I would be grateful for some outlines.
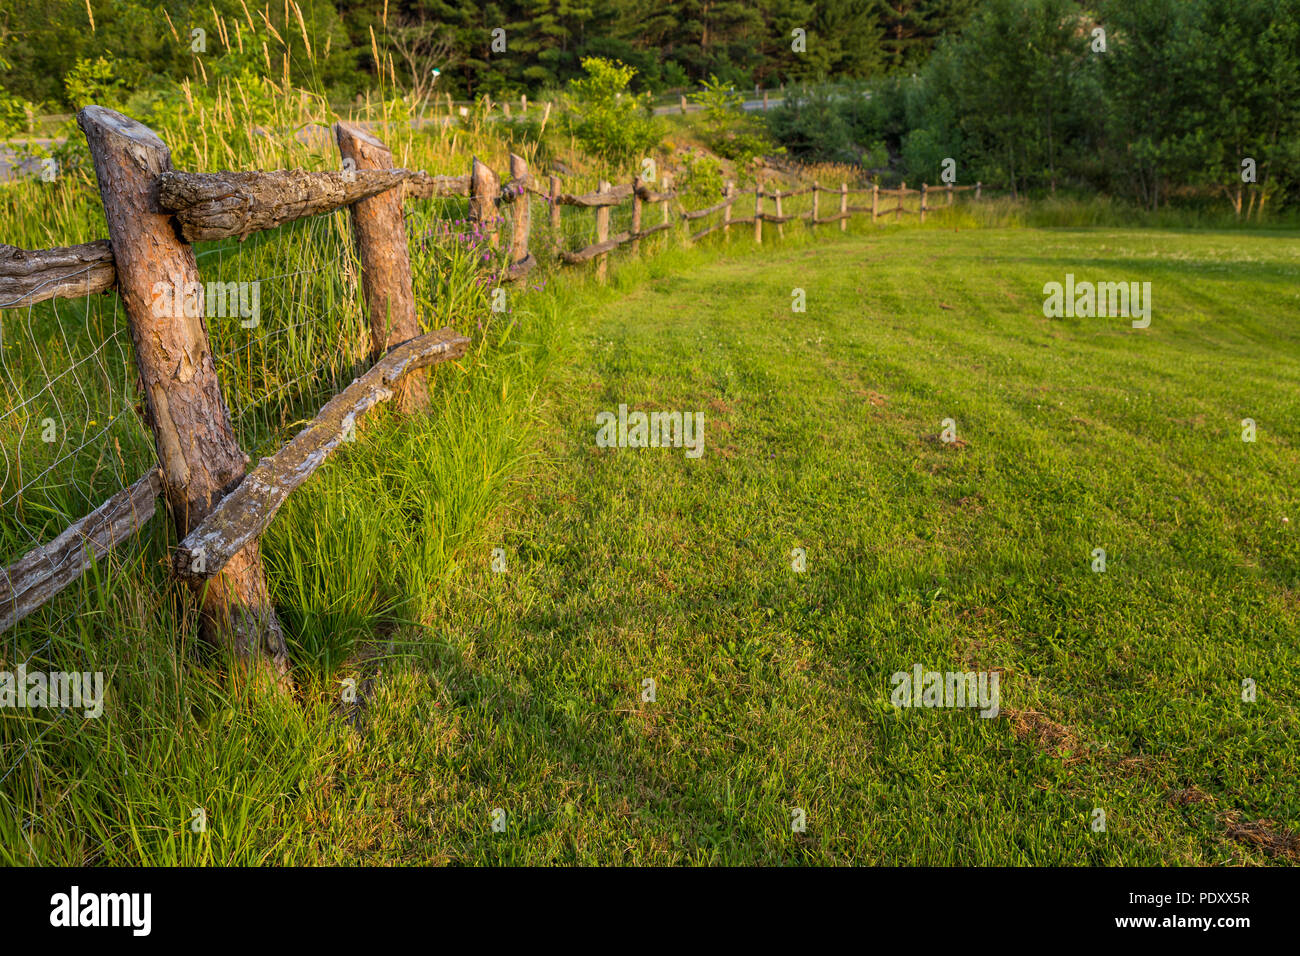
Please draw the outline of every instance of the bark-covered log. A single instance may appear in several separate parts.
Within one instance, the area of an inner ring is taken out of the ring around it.
[[[698,231],[689,236],[690,241],[694,242],[716,231],[726,229],[727,223],[721,221]]]
[[[610,208],[607,204],[596,208],[597,240],[598,245],[608,240],[610,224]],[[599,253],[596,260],[596,277],[599,282],[604,282],[607,274],[607,253]],[[599,192],[608,192],[612,186],[608,181],[600,180],[599,185]],[[631,188],[629,183],[629,194]]]
[[[404,187],[404,196],[408,198],[422,199],[453,196],[468,196],[470,192],[470,175],[451,176],[433,175],[423,171],[418,171],[411,174]]]
[[[535,257],[530,253],[527,257],[514,263],[508,268],[505,278],[510,281],[518,280],[524,277],[536,267],[538,263]]]
[[[712,206],[692,211],[683,211],[681,214],[682,219],[689,221],[705,217],[728,208],[735,202],[737,197],[733,196]]]
[[[173,309],[155,309],[158,284],[176,291],[194,287],[200,279],[192,247],[178,239],[172,218],[158,206],[158,180],[171,169],[170,151],[151,130],[121,114],[95,105],[82,108],[77,118],[89,144],[118,273],[118,287],[130,325],[145,402],[146,418],[153,432],[164,486],[180,538],[185,536],[243,476],[247,459],[234,438],[202,317],[177,307],[183,295],[169,295]],[[265,663],[281,688],[289,689],[287,648],[267,590],[257,543],[253,540],[224,573],[199,590],[204,637],[260,670]]]
[[[52,541],[29,552],[8,568],[0,571],[0,632],[4,631],[49,600],[79,577],[93,563],[115,546],[136,534],[153,515],[162,486],[158,469],[154,468],[142,479],[111,497],[95,511],[72,524]]]
[[[499,177],[475,156],[472,161],[469,212],[469,218],[486,230],[492,247],[496,248],[499,241],[498,214],[496,206],[500,191]]]
[[[764,191],[765,197],[781,200],[799,196],[808,193],[812,191],[812,187],[806,187],[796,190],[784,191],[778,190],[770,192]]]
[[[560,256],[566,264],[581,264],[603,254],[609,253],[631,238],[631,233],[623,232],[611,238],[590,245],[576,252],[561,251]]]
[[[262,534],[290,493],[302,484],[337,448],[354,434],[357,419],[374,406],[393,397],[395,386],[409,373],[464,354],[470,340],[449,328],[422,335],[389,351],[379,362],[326,403],[314,419],[281,450],[260,462],[181,543],[172,555],[175,573],[196,580],[220,571],[230,559]]]
[[[24,308],[46,299],[82,297],[112,289],[116,282],[116,272],[110,243],[105,239],[75,246],[45,250],[24,250],[10,245],[0,245],[0,308]]]
[[[512,153],[509,158],[512,180],[503,191],[503,195],[511,194],[519,200],[513,206],[512,236],[509,257],[510,267],[508,271],[513,272],[517,264],[521,264],[530,258],[529,249],[529,241],[531,225],[531,216],[530,201],[523,189],[528,180],[528,169],[525,160]]]
[[[654,234],[671,228],[673,224],[670,222],[665,222],[634,232],[622,233],[623,242],[636,241],[643,239]]]
[[[515,160],[525,161],[511,153],[511,161],[512,179],[500,185],[500,193],[497,200],[498,205],[509,205],[517,202],[530,191],[537,192],[532,187],[526,164],[524,165],[522,174],[516,175],[515,170]]]
[[[632,184],[622,184],[601,189],[594,192],[579,195],[569,194],[559,194],[555,199],[556,203],[562,205],[572,205],[593,208],[599,208],[617,205],[627,200],[632,194],[633,189]]]
[[[651,190],[643,184],[637,184],[635,187],[635,193],[644,203],[654,203],[665,202],[676,197],[676,191],[668,190],[661,192],[655,192]]]
[[[359,258],[363,293],[369,318],[372,362],[396,344],[415,338],[420,332],[415,305],[412,273],[400,191],[393,189],[352,203],[350,208],[352,225]],[[340,122],[333,127],[342,159],[352,162],[358,173],[392,170],[392,154],[386,145],[361,128]],[[428,408],[427,390],[422,376],[414,376],[403,383],[397,405],[406,413]]]
[[[640,242],[640,234],[642,226],[643,205],[644,201],[641,197],[641,181],[638,175],[633,181],[631,227],[631,252],[633,256],[638,255]]]
[[[191,242],[241,237],[308,216],[329,212],[403,184],[413,173],[404,169],[373,171],[359,169],[342,171],[281,170],[266,172],[237,172],[193,173],[168,170],[158,178],[158,205],[174,213],[185,239]]]

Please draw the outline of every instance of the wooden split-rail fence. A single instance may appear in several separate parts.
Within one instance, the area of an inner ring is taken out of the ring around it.
[[[750,224],[759,243],[765,222],[779,231],[796,219],[846,229],[849,216],[927,215],[930,190],[809,186],[791,191],[753,190],[754,215],[733,218],[732,206],[745,195],[728,182],[722,201],[706,208],[673,212],[670,182],[657,192],[640,179],[582,194],[564,193],[554,175],[543,190],[523,159],[512,154],[506,182],[475,157],[467,175],[449,176],[396,168],[386,145],[357,125],[339,122],[333,130],[343,167],[340,171],[184,172],[172,168],[169,148],[149,128],[115,111],[91,105],[77,115],[91,152],[109,233],[109,238],[66,248],[30,251],[0,245],[0,308],[24,308],[51,298],[74,298],[115,290],[121,298],[133,341],[146,422],[153,434],[158,462],[144,476],[0,573],[0,631],[6,630],[76,580],[96,560],[140,530],[164,497],[179,539],[170,559],[172,572],[196,590],[205,637],[242,658],[270,664],[276,680],[289,684],[288,654],[263,573],[259,539],[285,501],[351,435],[357,420],[373,407],[390,400],[406,413],[419,413],[428,405],[422,377],[430,366],[464,355],[470,339],[449,328],[421,334],[416,311],[403,201],[439,197],[468,197],[470,217],[498,243],[501,206],[514,208],[502,281],[520,280],[539,264],[529,247],[532,222],[529,194],[548,200],[551,231],[558,241],[562,205],[595,210],[596,241],[576,251],[554,249],[558,263],[574,266],[594,261],[596,276],[605,279],[609,254],[627,244],[635,251],[650,236],[721,213],[717,223],[686,234],[689,241]],[[157,313],[157,284],[183,290],[200,286],[193,243],[247,235],[346,207],[350,214],[370,335],[371,367],[329,401],[287,444],[252,468],[235,438],[204,324],[193,316]],[[630,228],[610,235],[610,209],[631,202]],[[786,215],[782,202],[809,193],[811,210]],[[831,215],[821,215],[822,197],[838,200]],[[870,207],[850,205],[850,196],[871,195]],[[903,208],[907,195],[921,196],[917,210]],[[647,222],[646,208],[658,205],[659,222]],[[898,205],[880,210],[880,197],[897,197]],[[976,187],[942,187],[949,205],[955,192]]]

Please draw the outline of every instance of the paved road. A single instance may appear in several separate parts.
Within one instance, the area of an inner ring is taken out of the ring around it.
[[[680,114],[681,110],[680,105],[669,104],[653,107],[654,115]],[[747,99],[741,104],[744,111],[761,111],[765,108],[761,98]],[[771,109],[783,104],[783,98],[769,97],[768,108]],[[687,112],[697,112],[702,110],[701,106],[688,102]]]
[[[26,143],[43,146],[48,148],[56,144],[57,140],[46,138],[35,138],[30,140],[24,140],[16,144],[12,142],[0,142],[0,181],[6,181],[24,175],[34,175],[40,171],[40,159],[28,159],[21,162],[19,158],[20,153],[19,148]]]

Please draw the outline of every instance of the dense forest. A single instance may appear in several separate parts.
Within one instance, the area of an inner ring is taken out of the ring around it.
[[[685,86],[712,74],[733,84],[771,84],[829,76],[867,77],[891,70],[909,70],[924,60],[938,37],[963,25],[976,0],[626,0],[300,0],[295,4],[279,0],[212,0],[151,3],[146,0],[0,0],[0,84],[15,98],[55,108],[70,108],[66,78],[102,57],[128,88],[190,74],[193,28],[212,32],[217,17],[269,23],[295,49],[312,43],[314,58],[291,58],[291,67],[309,73],[292,79],[342,98],[374,85],[377,75],[375,56],[393,56],[398,71],[439,69],[438,88],[456,97],[527,92],[557,87],[579,74],[584,56],[616,58],[636,68],[639,89],[658,90]],[[794,29],[805,30],[806,50],[795,53],[791,36]],[[503,30],[504,51],[493,48],[494,30]]]

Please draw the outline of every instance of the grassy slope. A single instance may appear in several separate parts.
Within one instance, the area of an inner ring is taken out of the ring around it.
[[[389,778],[379,788],[405,807],[412,829],[374,849],[380,858],[533,862],[1216,863],[1296,859],[1284,827],[1296,820],[1296,560],[1296,497],[1298,253],[1293,237],[1116,232],[933,231],[795,248],[687,270],[609,295],[578,323],[578,342],[540,440],[551,456],[501,537],[511,561],[505,576],[480,568],[451,605],[429,670],[395,693],[375,730],[421,781],[419,797]],[[940,710],[895,711],[888,703],[889,674],[918,662],[935,669],[1000,668],[1003,718]],[[1039,289],[1063,274],[1153,281],[1152,328],[1135,332],[1122,320],[1044,320]],[[596,449],[594,414],[624,402],[644,409],[705,410],[707,452],[696,462],[677,451]],[[490,834],[487,813],[499,805],[511,814],[508,835]],[[945,417],[956,419],[963,448],[936,441]],[[792,287],[808,290],[808,314],[790,314]],[[790,834],[789,811],[807,809],[807,834]],[[808,573],[794,574],[787,553],[807,548]],[[1259,441],[1242,443],[1239,420],[1259,421]],[[1258,702],[1241,702],[1241,678],[1258,681]],[[1094,547],[1110,555],[1104,575],[1089,570]],[[1089,830],[1093,807],[1106,809],[1107,833]],[[658,681],[657,702],[640,701],[644,678]]]

